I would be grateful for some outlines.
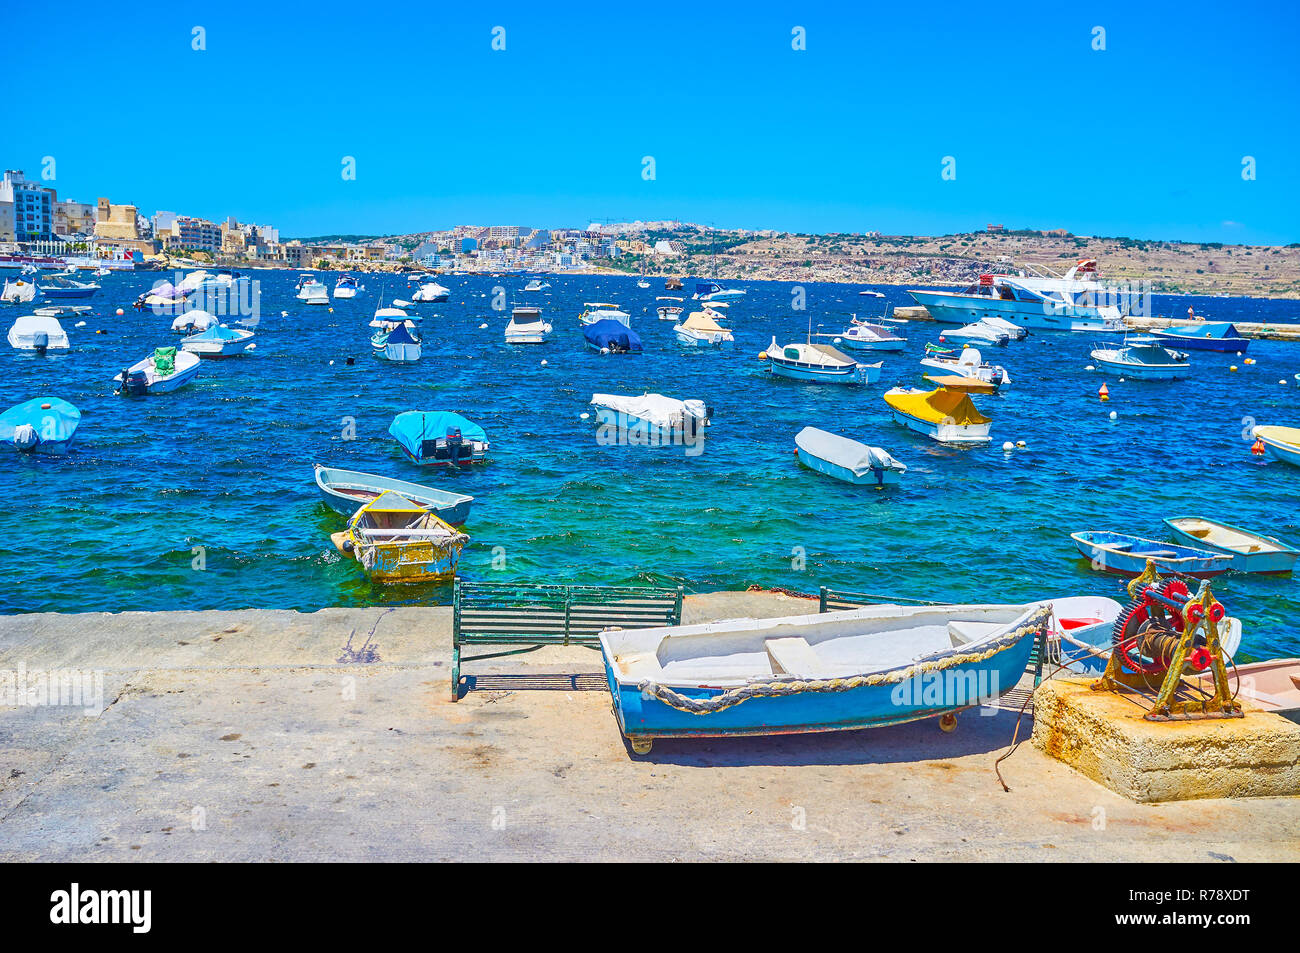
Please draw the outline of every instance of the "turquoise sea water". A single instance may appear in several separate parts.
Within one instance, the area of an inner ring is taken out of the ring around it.
[[[74,450],[64,459],[0,453],[9,511],[0,540],[0,612],[334,606],[446,602],[449,586],[373,587],[328,541],[343,521],[318,500],[311,464],[319,462],[436,485],[476,496],[461,574],[484,580],[682,584],[690,591],[765,585],[812,592],[823,584],[916,598],[995,602],[1091,593],[1120,597],[1120,580],[1092,571],[1067,536],[1074,530],[1107,528],[1164,538],[1163,516],[1198,514],[1252,527],[1300,544],[1300,470],[1250,456],[1242,419],[1300,426],[1300,346],[1253,341],[1253,367],[1232,355],[1193,353],[1190,381],[1140,384],[1086,371],[1092,336],[1042,333],[985,354],[1013,377],[1008,393],[976,400],[994,421],[991,447],[947,448],[893,424],[880,394],[896,382],[919,383],[919,357],[938,326],[911,322],[906,353],[886,355],[881,383],[860,389],[772,380],[755,356],[770,343],[802,339],[809,321],[840,331],[851,313],[879,314],[884,302],[855,294],[863,286],[805,283],[808,311],[794,311],[789,283],[746,283],[749,295],[730,308],[738,344],[732,352],[686,352],[653,312],[663,281],[641,291],[632,278],[552,277],[550,291],[524,294],[525,278],[447,277],[451,301],[424,307],[425,357],[417,366],[390,366],[370,356],[368,324],[383,286],[389,298],[409,294],[404,282],[368,276],[365,292],[328,310],[298,305],[292,272],[254,272],[262,287],[256,350],[244,357],[205,364],[196,383],[170,396],[129,399],[113,395],[112,376],[159,345],[177,343],[168,318],[129,308],[158,275],[108,276],[85,328],[65,320],[74,350],[46,359],[4,350],[0,402],[6,407],[34,396],[63,396],[84,413]],[[679,449],[596,445],[594,424],[580,419],[593,393],[645,393],[704,399],[716,412],[703,455],[688,457]],[[395,413],[412,410],[456,410],[485,427],[494,447],[489,466],[446,473],[408,463],[386,431]],[[1231,574],[1214,584],[1230,611],[1245,620],[1244,654],[1257,658],[1300,654],[1300,582]],[[797,465],[793,434],[812,424],[884,447],[909,466],[902,488],[884,491],[841,484]],[[601,356],[585,350],[576,317],[584,301],[619,301],[646,343],[642,356]],[[1189,303],[1213,320],[1300,320],[1297,302],[1156,296],[1156,313],[1183,315]],[[556,331],[546,345],[508,348],[501,341],[508,313],[491,307],[497,285],[509,304],[539,304]],[[879,287],[896,306],[913,303],[902,288]],[[1028,449],[1003,453],[1004,440],[1025,440]],[[195,546],[205,549],[205,569],[192,569]],[[356,439],[344,439],[345,418],[355,419]],[[0,308],[6,330],[20,309]],[[1112,395],[1105,405],[1095,395],[1104,380]]]

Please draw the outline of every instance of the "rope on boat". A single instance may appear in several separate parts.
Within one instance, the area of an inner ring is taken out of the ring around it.
[[[1050,605],[1038,609],[1026,623],[999,637],[980,651],[946,656],[918,662],[903,668],[864,675],[823,679],[792,679],[751,683],[707,698],[692,698],[648,679],[640,682],[638,687],[644,697],[651,697],[675,709],[692,714],[703,715],[723,711],[753,698],[784,697],[807,693],[838,693],[864,687],[901,683],[930,672],[941,671],[961,665],[978,663],[993,657],[1018,642],[1027,635],[1040,631],[1049,624],[1052,611]]]

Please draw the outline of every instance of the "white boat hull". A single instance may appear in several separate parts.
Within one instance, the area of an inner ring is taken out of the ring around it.
[[[951,292],[909,291],[913,298],[926,309],[936,322],[965,325],[976,322],[985,317],[1000,318],[1020,327],[1031,329],[1095,333],[1123,333],[1126,329],[1116,309],[1079,306],[1044,307],[1042,302],[1015,301]]]

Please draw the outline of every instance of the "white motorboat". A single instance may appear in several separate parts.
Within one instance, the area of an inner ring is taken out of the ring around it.
[[[217,323],[202,331],[181,340],[181,350],[211,358],[228,357],[244,353],[253,344],[254,332],[245,329],[231,328]]]
[[[838,334],[816,334],[812,336],[832,339],[831,343],[847,351],[902,351],[907,343],[905,338],[894,333],[893,330],[883,325],[859,320],[854,316],[850,326]]]
[[[521,307],[513,308],[512,316],[504,331],[505,344],[543,344],[552,332],[552,325],[542,320],[540,309],[533,307]]]
[[[528,281],[522,290],[525,292],[539,292],[551,288],[551,284],[535,278]]]
[[[602,320],[614,320],[630,328],[630,315],[620,309],[616,304],[605,302],[584,302],[584,309],[578,317],[582,325],[591,325]]]
[[[412,297],[412,301],[416,303],[434,303],[448,301],[450,290],[434,281],[429,281],[419,285]]]
[[[1171,350],[1161,346],[1157,340],[1148,336],[1126,338],[1124,346],[1117,348],[1107,347],[1091,350],[1091,357],[1103,368],[1135,379],[1158,380],[1171,380],[1189,377],[1191,367],[1187,353]]]
[[[203,310],[195,309],[183,313],[173,320],[171,327],[173,331],[189,334],[205,331],[219,323],[215,316]]]
[[[26,315],[18,318],[10,329],[7,338],[10,345],[16,350],[31,351],[41,355],[51,351],[65,351],[70,349],[69,338],[56,317],[41,315]]]
[[[662,445],[668,443],[692,443],[703,437],[703,431],[710,425],[711,411],[702,400],[681,400],[654,393],[648,393],[640,396],[594,394],[591,400],[597,424],[607,436],[613,437],[615,432],[627,433],[627,443],[636,443],[633,434],[646,439],[649,445]],[[624,442],[620,437],[609,442]]]
[[[981,318],[977,324],[982,324],[996,331],[1000,331],[1006,334],[1010,340],[1015,341],[1022,340],[1028,337],[1029,332],[1027,328],[1016,324],[1003,318],[995,316],[986,316]]]
[[[776,376],[796,380],[854,385],[875,382],[881,375],[883,363],[865,364],[857,361],[830,345],[808,342],[793,342],[780,348],[774,336],[766,351],[759,358],[768,362],[770,372]]]
[[[359,289],[359,285],[356,278],[350,275],[342,275],[337,281],[335,286],[333,295],[335,299],[343,299],[355,297]]]
[[[880,486],[898,484],[907,467],[882,448],[870,446],[843,436],[812,427],[805,427],[796,436],[795,440],[799,461],[808,468],[851,484]]]
[[[197,354],[178,350],[174,347],[156,348],[155,352],[114,377],[114,381],[119,385],[118,392],[125,395],[141,396],[172,392],[186,385],[199,373],[200,359]]]
[[[699,281],[692,296],[694,300],[715,301],[733,301],[745,296],[746,291],[738,289],[729,289],[714,281]]]
[[[37,289],[34,282],[20,278],[13,281],[6,279],[3,286],[3,290],[0,294],[0,301],[12,304],[23,304],[32,302],[35,298]]]
[[[922,366],[937,370],[946,375],[954,375],[987,383],[999,390],[1005,390],[1011,383],[1009,375],[1003,366],[990,364],[983,361],[981,352],[975,347],[965,347],[956,358],[941,356],[940,352],[929,352],[920,362]]]
[[[316,305],[329,305],[329,293],[327,287],[312,275],[303,275],[297,285],[297,299],[305,304]]]
[[[977,346],[1006,346],[1010,340],[1010,336],[1004,331],[982,322],[976,322],[969,325],[954,329],[947,329],[942,332],[939,339],[941,343],[971,344]]]

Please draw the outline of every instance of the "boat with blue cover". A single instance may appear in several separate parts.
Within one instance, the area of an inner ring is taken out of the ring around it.
[[[44,397],[28,400],[0,413],[0,442],[11,446],[21,452],[61,455],[67,453],[81,419],[80,411],[68,401],[52,397]]]
[[[615,319],[602,319],[590,324],[583,325],[582,331],[587,347],[597,352],[614,354],[641,353],[643,349],[640,337],[626,325]]]
[[[422,465],[459,466],[485,462],[490,445],[482,427],[457,413],[441,411],[437,412],[409,411],[396,415],[388,431],[397,441],[410,461]]]
[[[1175,535],[1190,545],[1229,555],[1232,559],[1231,569],[1241,572],[1268,574],[1291,574],[1300,555],[1300,551],[1275,538],[1224,523],[1199,517],[1174,517],[1163,520]]]
[[[389,328],[380,330],[371,338],[371,345],[376,357],[395,363],[417,363],[422,355],[422,341],[411,322],[403,321]]]
[[[377,475],[316,464],[315,469],[315,480],[324,502],[338,513],[350,517],[361,506],[375,499],[384,492],[390,490],[430,510],[450,525],[459,526],[467,522],[474,497]]]
[[[870,446],[849,438],[812,427],[805,427],[796,435],[795,440],[799,462],[810,469],[851,484],[881,486],[898,484],[908,468],[882,448]]]
[[[205,357],[228,357],[244,353],[253,344],[254,332],[249,330],[232,328],[217,323],[198,333],[183,338],[180,345],[183,350]]]
[[[1186,326],[1179,326],[1150,332],[1151,336],[1163,343],[1189,349],[1222,352],[1245,352],[1251,340],[1242,336],[1231,322],[1205,322]]]
[[[1024,673],[1037,639],[1050,622],[1050,605],[973,605],[915,606],[878,605],[860,609],[780,618],[727,620],[703,624],[601,632],[600,643],[618,725],[637,754],[649,753],[654,739],[668,737],[716,737],[817,732],[884,726],[940,716],[993,701],[1014,687]]]
[[[1090,560],[1094,569],[1118,574],[1136,576],[1145,571],[1148,561],[1153,562],[1160,571],[1177,573],[1200,578],[1209,578],[1226,572],[1231,566],[1231,556],[1207,550],[1110,531],[1084,531],[1070,534],[1082,556]]]

